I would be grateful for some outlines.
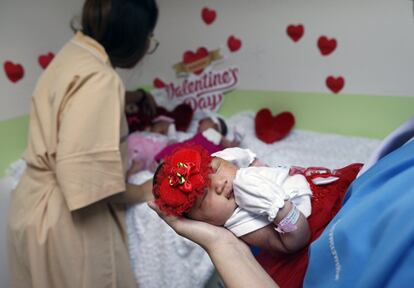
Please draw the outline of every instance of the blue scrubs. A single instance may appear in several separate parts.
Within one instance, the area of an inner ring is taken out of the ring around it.
[[[326,228],[323,234],[311,245],[308,269],[305,278],[304,287],[403,287],[414,287],[414,142],[413,140],[383,157],[374,165],[358,178],[353,183],[348,191],[343,207]]]

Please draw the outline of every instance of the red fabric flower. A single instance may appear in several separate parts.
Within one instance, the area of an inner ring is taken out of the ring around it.
[[[156,176],[156,184],[154,185],[153,192],[157,206],[164,212],[170,215],[180,216],[191,208],[198,196],[202,195],[205,189],[210,184],[208,175],[211,173],[210,163],[212,158],[205,149],[200,146],[192,145],[188,145],[180,148],[175,151],[169,156],[165,158],[163,165]]]

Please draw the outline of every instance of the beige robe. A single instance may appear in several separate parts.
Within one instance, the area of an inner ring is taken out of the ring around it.
[[[127,127],[124,115],[124,86],[111,65],[102,45],[79,32],[61,50],[40,78],[33,95],[30,119],[28,146],[24,157],[28,165],[27,169],[12,197],[9,219],[9,255],[12,287],[33,287],[46,288],[137,287],[129,263],[124,223],[123,207],[100,200],[125,190],[126,146]]]

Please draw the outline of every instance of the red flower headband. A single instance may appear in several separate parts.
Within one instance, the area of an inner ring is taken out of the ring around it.
[[[188,145],[180,148],[173,152],[170,156],[166,157],[160,169],[156,175],[156,182],[153,188],[153,192],[156,205],[164,212],[171,215],[180,216],[191,208],[198,196],[203,195],[205,188],[210,184],[208,175],[211,173],[210,163],[212,158],[206,150],[200,146]]]

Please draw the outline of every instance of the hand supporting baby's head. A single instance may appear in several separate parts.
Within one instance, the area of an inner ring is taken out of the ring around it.
[[[237,206],[234,199],[233,190],[233,181],[236,175],[237,167],[231,163],[220,158],[212,158],[203,147],[191,145],[178,149],[161,164],[154,177],[154,186],[153,193],[156,200],[155,201],[162,211],[168,214],[178,216],[185,216],[189,218],[202,221],[221,226],[229,219]]]

